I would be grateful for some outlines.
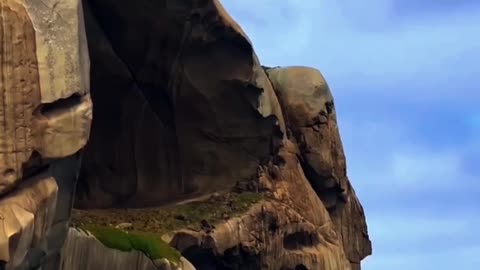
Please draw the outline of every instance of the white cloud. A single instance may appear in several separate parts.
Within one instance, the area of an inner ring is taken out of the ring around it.
[[[474,53],[480,50],[480,37],[473,33],[480,32],[479,11],[446,14],[442,14],[424,19],[420,16],[410,18],[405,22],[392,19],[392,1],[372,0],[360,3],[350,0],[341,4],[337,1],[276,1],[270,0],[260,1],[246,0],[242,1],[224,0],[225,6],[240,23],[250,37],[263,64],[268,65],[308,65],[320,68],[336,90],[336,85],[349,85],[349,93],[361,95],[374,95],[378,98],[389,97],[393,95],[399,98],[427,102],[431,100],[443,100],[451,102],[468,99],[480,101],[480,93],[466,83],[474,81],[480,84],[476,71],[480,68],[480,55]],[[368,27],[363,27],[363,23],[385,26],[388,31],[370,31]],[[391,18],[394,22],[387,23]]]

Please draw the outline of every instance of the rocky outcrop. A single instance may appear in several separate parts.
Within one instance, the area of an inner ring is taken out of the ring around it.
[[[31,269],[57,257],[67,231],[76,178],[79,167],[79,151],[85,144],[89,136],[91,116],[91,102],[89,94],[89,62],[81,4],[79,0],[61,0],[61,5],[52,1],[5,0],[0,3],[0,181],[0,268],[13,269]]]
[[[102,225],[159,232],[198,269],[263,269],[358,270],[362,259],[372,253],[363,209],[347,176],[346,163],[337,123],[332,94],[320,71],[306,67],[265,68],[261,66],[249,38],[216,0],[181,1],[117,0],[5,0],[0,3],[1,35],[0,66],[0,155],[0,268],[13,269],[32,269],[41,265],[45,269],[101,269],[117,264],[119,269],[151,269],[156,266],[141,253],[119,251],[103,245],[90,235],[68,228],[72,204],[83,210],[75,210],[75,222],[93,224],[103,219]]]
[[[86,45],[81,3],[77,0],[64,1],[60,7],[47,5],[40,1],[6,0],[1,3],[1,12],[2,27],[1,31],[2,49],[1,54],[2,96],[0,139],[0,170],[2,174],[0,185],[0,195],[8,192],[21,180],[24,173],[39,158],[59,158],[72,155],[82,148],[88,139],[91,116],[91,102],[88,94],[89,88],[89,65]]]
[[[3,225],[0,229],[0,258],[8,263],[8,268],[15,268],[22,264],[30,248],[40,248],[45,245],[50,227],[53,221],[53,214],[55,209],[58,187],[54,179],[46,176],[40,177],[35,179],[31,179],[6,197],[2,199],[2,203],[0,206],[0,215]]]
[[[353,265],[359,265],[362,259],[371,254],[371,245],[368,235],[364,212],[347,177],[346,161],[338,129],[333,97],[325,80],[319,71],[308,67],[281,68],[267,69],[267,73],[282,103],[288,128],[289,139],[295,142],[298,146],[301,166],[309,182],[322,201],[329,213],[348,258]]]
[[[269,201],[255,205],[244,215],[233,218],[217,226],[213,231],[208,233],[189,230],[183,230],[176,233],[173,238],[171,244],[179,250],[199,269],[209,270],[214,269],[298,269],[302,267],[309,269],[325,270],[330,269],[350,269],[342,249],[338,244],[337,238],[333,235],[330,224],[319,227],[308,221],[303,216],[287,205],[273,201]]]
[[[278,154],[279,164],[270,163],[260,168],[258,175],[258,188],[266,193],[268,199],[263,203],[258,204],[243,215],[220,224],[206,237],[190,232],[182,231],[179,235],[175,235],[171,244],[184,251],[184,255],[195,264],[200,253],[195,247],[199,242],[202,249],[210,249],[216,257],[222,258],[239,249],[249,251],[250,256],[256,257],[255,264],[223,265],[217,267],[207,266],[201,269],[298,269],[297,267],[322,270],[333,269],[351,269],[328,212],[312,188],[304,174],[298,159],[299,151],[295,144],[286,139]],[[203,241],[191,241],[192,235],[197,239],[203,239]],[[229,255],[237,260],[239,256]]]
[[[298,146],[287,139],[278,156],[284,163],[278,166],[270,164],[261,169],[259,175],[259,187],[268,194],[270,199],[263,203],[251,208],[249,212],[239,218],[235,218],[222,223],[212,232],[205,234],[184,230],[174,236],[171,244],[184,251],[184,255],[196,265],[206,263],[201,258],[205,252],[209,250],[211,258],[221,258],[219,262],[224,264],[228,253],[239,249],[249,251],[251,257],[255,258],[255,264],[228,266],[221,264],[217,261],[210,262],[201,269],[305,269],[295,267],[305,267],[309,269],[323,270],[334,269],[359,269],[360,261],[371,253],[371,245],[366,232],[365,218],[359,203],[356,209],[348,208],[359,202],[354,194],[348,194],[346,210],[341,209],[345,212],[358,214],[356,221],[349,217],[344,220],[335,221],[335,216],[325,207],[304,173],[299,158],[301,154]],[[215,262],[217,268],[213,267]]]
[[[343,247],[342,242],[351,240],[354,252],[363,252],[362,248],[370,248],[370,242],[361,242],[354,238],[339,237],[339,231],[329,212],[307,179],[299,161],[300,152],[298,146],[289,140],[285,140],[277,158],[281,161],[279,165],[271,163],[258,168],[258,181],[249,186],[236,186],[235,190],[241,194],[247,194],[245,190],[254,189],[264,194],[262,199],[249,201],[257,203],[238,209],[244,200],[232,200],[230,196],[242,195],[214,195],[204,201],[175,206],[184,210],[153,209],[105,210],[75,211],[75,222],[80,223],[118,226],[126,223],[135,230],[159,231],[164,233],[164,239],[177,249],[199,269],[246,269],[313,269],[318,270],[343,269],[348,270],[358,266]],[[352,223],[344,223],[341,225],[355,232],[356,227],[350,227]],[[164,219],[179,219],[187,222],[168,222]],[[235,212],[223,210],[226,205],[230,208],[237,209]],[[164,231],[165,227],[174,231]],[[198,219],[199,214],[204,220]],[[219,213],[209,214],[214,211]]]

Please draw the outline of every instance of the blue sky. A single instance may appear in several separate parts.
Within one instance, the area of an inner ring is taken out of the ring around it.
[[[364,261],[363,270],[477,270],[480,264],[480,110],[480,102],[480,1],[476,0],[319,0],[223,0],[223,4],[251,38],[262,64],[271,66],[284,65],[305,65],[319,68],[325,76],[334,94],[341,132],[347,156],[349,176],[366,211],[370,234],[374,245],[374,255]]]

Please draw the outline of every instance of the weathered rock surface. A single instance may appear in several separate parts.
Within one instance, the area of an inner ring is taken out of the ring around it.
[[[308,67],[262,68],[247,36],[216,0],[175,1],[167,0],[41,0],[2,0],[0,4],[0,115],[0,219],[0,269],[33,269],[41,265],[46,269],[113,269],[152,269],[153,263],[140,253],[127,253],[109,249],[90,236],[68,228],[77,175],[79,179],[75,202],[76,207],[86,210],[93,208],[164,206],[218,192],[245,191],[262,194],[263,200],[212,224],[205,220],[202,229],[184,228],[173,233],[172,244],[199,269],[263,269],[358,270],[361,260],[372,253],[363,209],[347,176],[345,158],[338,130],[332,93],[320,72]],[[127,224],[128,220],[118,220],[117,224]],[[58,253],[66,239],[62,256]]]
[[[214,1],[175,5],[169,1],[148,2],[148,5],[132,1],[88,1],[91,12],[87,17],[87,30],[92,61],[92,93],[97,117],[93,119],[92,134],[86,150],[80,181],[78,207],[99,207],[114,206],[126,201],[128,205],[145,206],[229,188],[237,182],[248,180],[254,176],[261,161],[267,160],[277,146],[272,141],[273,137],[281,138],[281,130],[284,125],[279,105],[268,78],[258,62],[250,44],[243,33],[218,3]],[[142,21],[137,20],[138,14],[142,14]]]
[[[141,252],[137,251],[125,252],[107,247],[100,242],[92,235],[87,232],[73,228],[68,231],[68,235],[63,248],[60,266],[59,270],[85,270],[83,269],[108,270],[112,269],[119,270],[195,270],[192,264],[184,258],[182,258],[178,267],[175,267],[167,260],[156,262],[153,261]]]
[[[319,270],[340,269],[358,269],[359,264],[354,264],[344,248],[339,234],[330,214],[304,174],[299,160],[300,152],[297,146],[289,140],[285,140],[277,158],[282,161],[278,166],[271,163],[261,167],[258,172],[258,182],[250,188],[261,190],[265,199],[248,208],[242,213],[238,212],[228,216],[224,219],[207,215],[200,226],[190,222],[188,227],[172,233],[166,233],[165,238],[199,269],[273,269],[315,269]],[[76,211],[75,222],[99,223],[103,225],[110,223],[113,225],[128,221],[135,230],[142,229],[142,223],[157,222],[159,217],[176,218],[177,212],[171,212],[173,217],[167,214],[155,214],[158,210],[152,209],[147,211],[138,209],[125,211],[123,221],[120,208],[112,218],[106,210]],[[188,220],[192,218],[188,213],[196,214],[195,208],[186,208],[190,209],[181,215],[181,220]],[[229,196],[214,195],[208,200],[225,200]],[[363,243],[352,237],[351,241],[356,249]],[[352,230],[350,223],[345,223],[346,230]],[[158,228],[144,225],[154,230]],[[223,204],[217,203],[220,210]],[[86,216],[83,220],[80,215]],[[225,215],[221,212],[220,217]]]
[[[300,161],[302,168],[314,190],[318,195],[329,212],[348,258],[352,264],[359,264],[362,259],[371,254],[371,245],[368,235],[364,212],[347,177],[346,161],[338,129],[333,99],[328,85],[319,71],[309,67],[269,68],[267,73],[282,103],[289,132],[289,138],[297,143],[300,151]]]
[[[259,63],[248,40],[237,24],[228,15],[217,1],[180,2],[170,1],[131,1],[103,0],[99,1],[87,1],[87,31],[92,64],[92,93],[95,115],[90,140],[86,150],[80,177],[79,195],[77,201],[77,207],[99,207],[118,206],[119,202],[132,206],[145,206],[203,194],[229,188],[237,182],[251,179],[262,161],[267,160],[278,146],[284,126],[281,110],[271,84]]]
[[[0,206],[0,260],[8,262],[5,267],[8,269],[14,269],[22,264],[30,248],[46,248],[46,240],[54,217],[58,187],[54,179],[43,175],[30,180],[19,187],[13,192],[2,198]]]
[[[1,13],[0,18],[2,22],[0,32],[2,43],[0,72],[1,76],[0,85],[1,92],[0,125],[0,195],[13,188],[23,175],[25,163],[35,157],[34,151],[44,158],[57,158],[72,155],[83,147],[88,139],[91,116],[91,102],[88,94],[89,88],[89,65],[83,25],[82,9],[80,0],[61,0],[58,5],[53,1],[3,0],[0,5]]]
[[[289,140],[285,140],[278,157],[283,162],[278,166],[269,164],[259,170],[259,188],[265,190],[270,199],[253,207],[246,213],[240,217],[231,219],[217,226],[212,232],[206,233],[183,230],[173,237],[172,245],[181,251],[193,264],[202,269],[305,269],[327,270],[334,269],[351,269],[350,261],[346,254],[333,222],[326,208],[309,183],[303,172],[300,162],[297,157],[301,155],[297,146]]]
[[[89,136],[92,106],[89,94],[89,62],[81,4],[81,0],[42,1],[20,0],[1,0],[0,6],[0,184],[0,268],[15,269],[30,269],[38,266],[59,252],[66,234],[72,204],[76,178],[79,167],[79,157],[78,152],[86,143]]]
[[[265,202],[256,205],[244,215],[230,220],[218,226],[210,233],[183,230],[175,234],[171,244],[182,252],[197,268],[206,270],[215,269],[297,269],[302,266],[308,269],[324,270],[331,269],[349,269],[349,265],[341,248],[338,244],[337,238],[333,234],[332,228],[327,224],[322,227],[316,226],[307,220],[300,214],[287,205],[276,202]]]

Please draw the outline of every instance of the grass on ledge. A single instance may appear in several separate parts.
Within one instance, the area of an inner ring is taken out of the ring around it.
[[[107,247],[127,252],[134,250],[141,251],[152,260],[164,258],[178,265],[180,261],[181,255],[177,250],[173,248],[161,239],[161,236],[153,233],[125,232],[121,230],[106,226],[92,225],[80,226],[80,228],[89,232]]]
[[[92,225],[108,227],[113,227],[122,223],[129,223],[133,226],[125,229],[129,231],[155,233],[161,235],[177,230],[187,228],[197,230],[202,229],[205,224],[215,225],[225,220],[242,214],[248,211],[252,205],[263,200],[264,196],[260,193],[244,192],[242,193],[229,193],[212,197],[203,201],[199,201],[173,206],[156,208],[134,209],[113,209],[91,210],[80,210],[74,209],[72,212],[72,224],[79,227],[92,226]]]

